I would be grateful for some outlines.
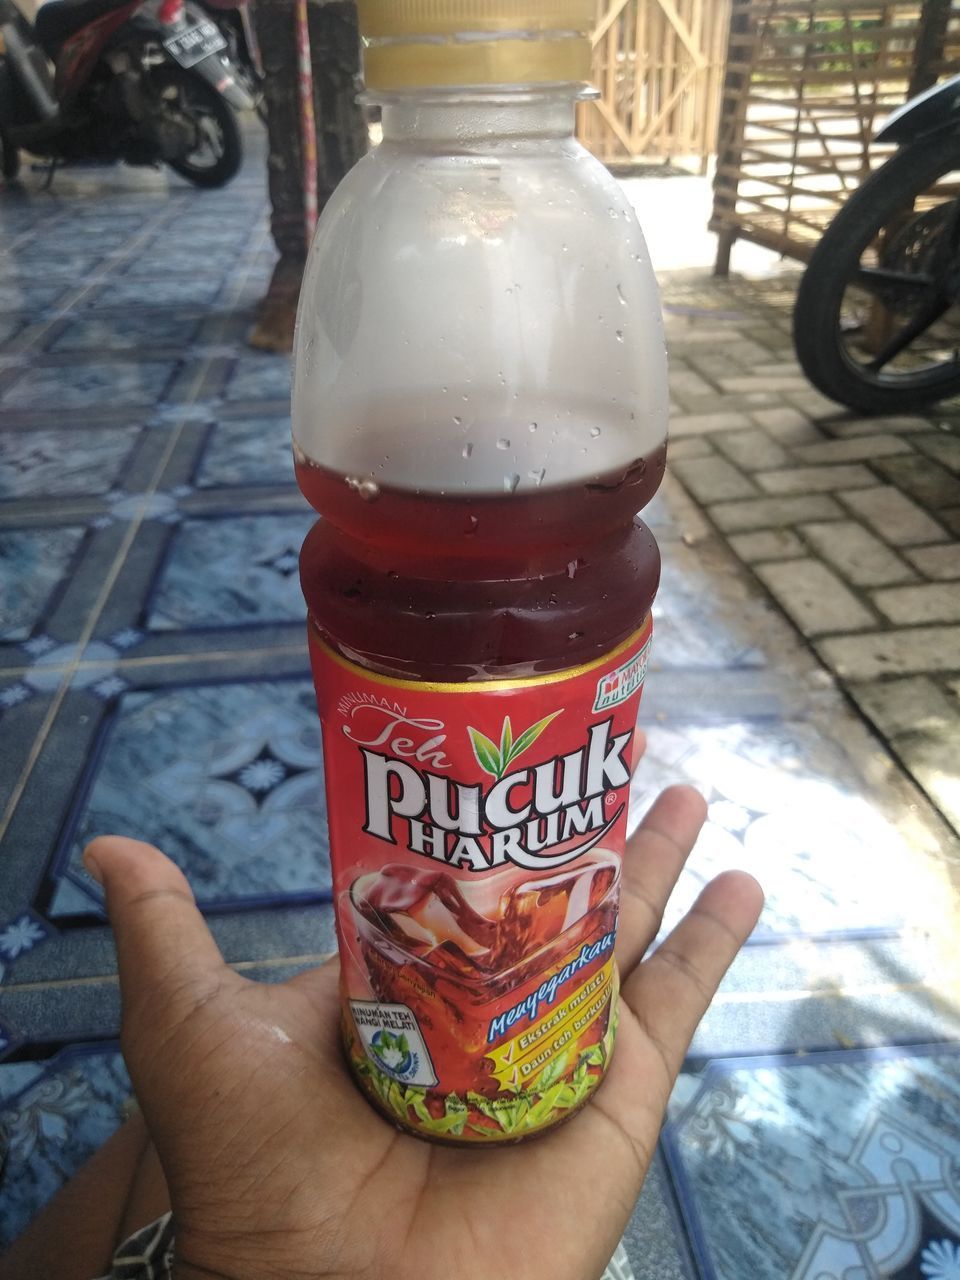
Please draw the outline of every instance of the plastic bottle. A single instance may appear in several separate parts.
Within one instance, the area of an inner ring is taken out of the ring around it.
[[[518,1140],[573,1115],[603,1078],[614,1043],[617,991],[612,955],[636,716],[650,638],[649,612],[660,577],[654,538],[635,515],[655,494],[664,467],[667,400],[665,353],[657,290],[635,214],[614,179],[573,138],[576,103],[587,91],[592,0],[360,0],[368,92],[382,106],[383,142],[347,176],[323,213],[306,270],[298,320],[293,409],[295,462],[300,488],[322,517],[305,540],[300,566],[323,735],[346,1048],[358,1081],[375,1105],[402,1128],[440,1140],[474,1144]]]

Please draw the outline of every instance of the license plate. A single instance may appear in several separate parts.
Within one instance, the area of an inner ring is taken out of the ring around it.
[[[218,52],[227,46],[227,41],[215,23],[211,21],[204,21],[189,29],[178,33],[164,40],[164,47],[173,59],[184,68],[189,68],[209,55]]]

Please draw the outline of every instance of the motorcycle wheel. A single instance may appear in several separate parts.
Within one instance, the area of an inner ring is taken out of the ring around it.
[[[223,186],[235,176],[242,164],[243,150],[239,125],[232,107],[211,84],[186,72],[173,81],[177,89],[177,111],[194,121],[200,143],[194,150],[179,158],[166,161],[173,170],[200,187],[213,188]]]
[[[848,200],[827,229],[810,258],[798,292],[794,314],[794,342],[800,364],[813,385],[825,395],[863,414],[895,412],[931,403],[960,392],[960,210],[960,134],[939,132],[906,145],[875,171]]]
[[[20,169],[20,153],[18,148],[9,143],[5,135],[0,130],[0,174],[8,182],[12,182],[18,177]]]

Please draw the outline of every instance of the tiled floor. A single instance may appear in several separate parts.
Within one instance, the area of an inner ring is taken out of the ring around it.
[[[287,361],[251,353],[241,341],[271,265],[259,160],[226,192],[198,193],[156,174],[60,175],[51,194],[0,192],[0,1021],[0,1240],[10,1240],[68,1173],[121,1121],[129,1090],[115,1041],[119,1008],[113,951],[98,892],[77,861],[82,843],[98,831],[122,830],[159,843],[187,870],[227,959],[268,980],[281,978],[333,947],[320,754],[294,560],[310,517],[293,484],[288,450]],[[960,978],[956,958],[957,855],[948,829],[850,705],[802,637],[673,478],[649,513],[665,555],[655,661],[643,707],[650,749],[636,781],[637,812],[665,781],[692,779],[710,799],[710,822],[671,910],[672,920],[706,877],[731,864],[753,869],[769,891],[763,920],[698,1031],[651,1176],[624,1240],[636,1280],[956,1280],[960,1273]],[[750,364],[750,301],[681,280],[667,287],[674,328],[738,326],[737,358]],[[676,367],[678,409],[700,396],[720,340]],[[783,409],[783,393],[740,392],[735,414]],[[679,460],[712,454],[689,421],[680,426]],[[708,437],[725,406],[714,385]],[[785,534],[765,529],[774,551],[792,548]],[[769,326],[769,298],[759,300],[756,327]]]

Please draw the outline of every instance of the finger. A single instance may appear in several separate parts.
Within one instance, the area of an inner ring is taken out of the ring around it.
[[[628,975],[640,961],[658,931],[666,904],[705,820],[707,804],[697,790],[687,786],[673,786],[664,791],[656,800],[626,848],[622,874],[620,918],[616,955],[622,976]]]
[[[223,980],[227,968],[197,906],[186,878],[171,860],[149,844],[122,837],[108,836],[95,839],[83,853],[86,869],[104,887],[107,908],[116,941],[121,991],[125,1011],[139,1000],[154,1001],[166,999],[179,1004],[185,997],[193,1005]]]
[[[656,951],[629,976],[622,989],[623,997],[660,1053],[671,1079],[676,1075],[695,1031],[729,966],[755,926],[763,905],[763,890],[747,872],[731,871],[723,873],[705,887],[690,911]]]

